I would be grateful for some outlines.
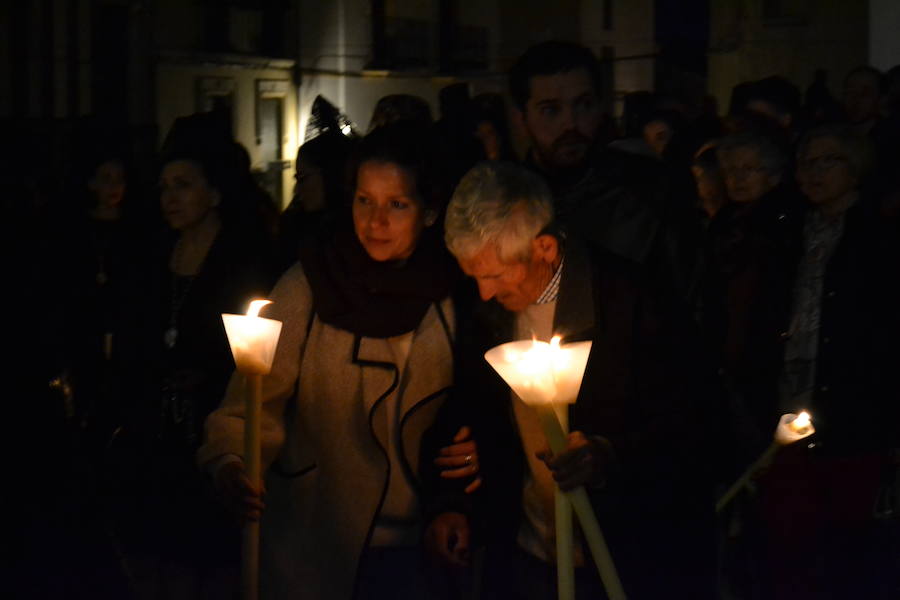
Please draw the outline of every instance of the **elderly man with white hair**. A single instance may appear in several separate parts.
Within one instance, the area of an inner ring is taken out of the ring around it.
[[[471,426],[478,444],[480,468],[484,478],[481,507],[473,511],[445,512],[433,520],[425,538],[432,550],[457,563],[465,562],[463,543],[472,531],[487,544],[486,589],[488,598],[541,599],[555,597],[555,537],[552,506],[554,481],[564,490],[586,484],[629,598],[713,598],[714,588],[713,508],[708,478],[709,430],[704,403],[710,395],[690,318],[657,299],[640,267],[601,249],[591,247],[555,229],[551,194],[540,177],[519,166],[497,162],[478,165],[461,180],[447,211],[445,240],[464,272],[476,282],[481,301],[461,309],[455,379],[457,392],[444,418]],[[565,341],[592,340],[593,344],[578,402],[570,407],[571,430],[566,451],[555,456],[548,450],[535,415],[504,385],[481,357],[489,347],[515,339],[549,339],[556,333]],[[576,549],[578,597],[604,598],[601,583],[581,543]]]

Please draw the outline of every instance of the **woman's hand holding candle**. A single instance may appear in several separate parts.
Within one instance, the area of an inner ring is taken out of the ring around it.
[[[219,498],[230,513],[237,518],[240,523],[259,521],[261,514],[265,507],[263,499],[265,492],[264,482],[260,482],[259,490],[251,483],[241,460],[233,460],[221,465],[216,469],[213,480],[216,491]]]
[[[781,416],[775,430],[772,443],[755,462],[751,464],[741,476],[725,493],[718,501],[716,505],[716,512],[721,512],[724,508],[757,473],[769,465],[780,448],[797,442],[815,433],[815,428],[808,413],[804,411],[797,415],[790,413]]]

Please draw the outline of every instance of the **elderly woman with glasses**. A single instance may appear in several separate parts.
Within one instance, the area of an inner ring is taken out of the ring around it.
[[[768,556],[774,585],[771,598],[878,597],[878,590],[897,585],[895,571],[886,564],[887,556],[876,537],[878,519],[896,511],[896,501],[879,503],[881,485],[897,468],[889,464],[892,448],[898,448],[898,390],[894,372],[900,360],[896,338],[900,333],[897,241],[863,184],[873,158],[869,139],[846,125],[817,128],[802,138],[797,151],[797,181],[808,203],[802,231],[802,251],[793,288],[791,313],[786,338],[780,393],[781,412],[809,409],[816,422],[817,432],[809,444],[793,445],[781,453],[762,483],[762,499],[769,540]]]
[[[716,148],[728,198],[726,205],[717,212],[709,228],[707,268],[703,320],[716,358],[727,387],[738,433],[736,449],[747,460],[770,441],[783,345],[780,334],[785,330],[800,227],[799,214],[800,203],[785,180],[788,158],[785,149],[771,138],[759,133],[746,132],[723,138]]]

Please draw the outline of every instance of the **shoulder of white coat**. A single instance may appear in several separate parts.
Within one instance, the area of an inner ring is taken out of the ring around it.
[[[273,304],[265,309],[262,316],[275,319],[282,319],[308,312],[312,306],[312,292],[308,280],[299,261],[283,273],[274,287],[269,298]]]
[[[451,297],[447,297],[437,305],[444,316],[451,335],[455,339],[457,328],[455,310],[453,301]]]

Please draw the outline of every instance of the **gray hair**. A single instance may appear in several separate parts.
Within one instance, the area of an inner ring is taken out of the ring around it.
[[[531,256],[531,241],[554,221],[552,197],[548,187],[538,175],[520,166],[506,162],[485,162],[476,166],[465,175],[457,186],[447,209],[445,224],[445,239],[448,249],[458,258],[470,258],[488,244],[494,244],[501,262],[527,261]]]
[[[729,153],[740,148],[748,148],[756,151],[763,166],[770,175],[781,175],[787,165],[788,155],[781,145],[767,135],[753,132],[743,132],[724,137],[717,145],[717,155],[720,162],[726,162],[722,159]]]
[[[837,141],[847,158],[851,173],[858,178],[863,179],[871,173],[875,162],[875,151],[871,138],[867,135],[860,133],[847,124],[825,124],[817,127],[807,132],[800,140],[797,147],[797,153],[798,165],[805,156],[812,141],[821,138],[831,138]]]

